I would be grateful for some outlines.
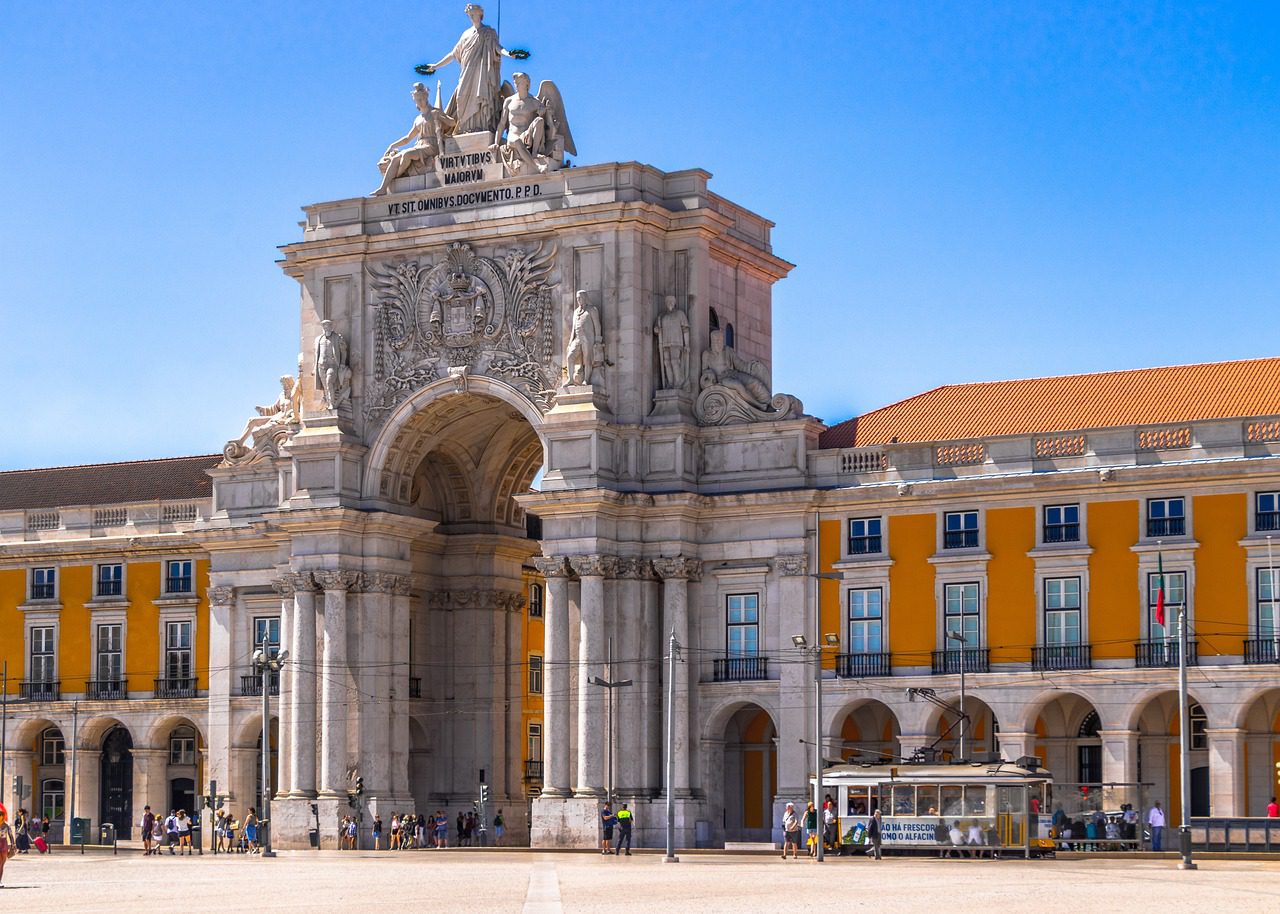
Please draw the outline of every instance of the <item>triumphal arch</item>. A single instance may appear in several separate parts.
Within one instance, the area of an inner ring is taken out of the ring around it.
[[[534,845],[595,843],[599,801],[607,787],[605,690],[596,687],[611,642],[616,671],[636,684],[617,697],[615,791],[638,807],[663,797],[661,664],[669,637],[688,643],[690,589],[701,579],[700,530],[711,495],[802,486],[805,452],[820,428],[795,399],[771,391],[771,286],[791,269],[770,247],[770,222],[711,192],[705,170],[666,172],[639,163],[579,161],[569,122],[572,93],[519,72],[502,79],[499,64],[512,55],[474,12],[472,24],[439,71],[459,84],[447,104],[421,84],[405,86],[407,134],[387,147],[375,193],[306,206],[301,238],[283,247],[282,267],[301,287],[298,373],[227,448],[215,475],[215,513],[196,535],[211,555],[212,656],[242,658],[252,652],[251,619],[266,607],[282,617],[280,644],[290,652],[280,691],[275,837],[278,846],[303,845],[316,815],[326,824],[343,811],[356,776],[370,814],[469,807],[482,779],[515,835],[528,831]],[[522,796],[523,570],[532,566],[545,584],[542,791],[527,817]],[[675,787],[682,841],[690,842],[706,801],[691,770],[691,697],[686,663],[676,674]],[[214,666],[210,691],[209,777],[227,784],[247,777],[252,755],[232,750],[229,678]],[[529,536],[531,513],[541,524],[540,538]]]

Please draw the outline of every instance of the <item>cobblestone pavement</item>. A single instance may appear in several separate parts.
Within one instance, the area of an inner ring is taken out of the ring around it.
[[[685,855],[679,864],[667,865],[654,853],[619,858],[588,854],[479,850],[402,853],[284,853],[274,860],[233,856],[183,858],[63,854],[14,858],[6,869],[0,910],[67,912],[175,911],[192,912],[397,910],[403,912],[450,910],[541,913],[601,911],[652,912],[857,911],[914,911],[951,914],[1033,911],[1037,914],[1077,914],[1081,911],[1280,912],[1280,860],[1204,861],[1197,872],[1179,872],[1171,860],[948,860],[908,858],[881,861],[835,859],[822,865],[759,856]]]

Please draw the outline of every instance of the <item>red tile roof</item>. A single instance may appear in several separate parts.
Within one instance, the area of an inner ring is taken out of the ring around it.
[[[189,457],[0,472],[0,510],[30,509],[111,504],[163,500],[195,500],[212,498],[212,481],[205,471],[221,462],[221,454]]]
[[[1280,415],[1280,358],[1259,359],[1007,381],[946,385],[837,424],[821,434],[820,448],[883,445],[895,439],[902,443],[944,441],[1146,425],[1158,425],[1204,420]]]

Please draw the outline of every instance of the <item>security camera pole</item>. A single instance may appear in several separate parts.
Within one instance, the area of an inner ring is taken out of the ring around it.
[[[271,785],[270,754],[270,712],[269,701],[270,691],[269,672],[278,676],[289,654],[285,650],[274,657],[270,655],[268,640],[264,637],[261,644],[254,654],[254,664],[259,674],[262,697],[262,731],[261,742],[262,780],[261,815],[259,821],[259,828],[262,833],[262,857],[275,857],[271,845],[270,806]]]

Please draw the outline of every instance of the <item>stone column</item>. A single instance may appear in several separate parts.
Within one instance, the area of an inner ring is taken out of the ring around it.
[[[289,575],[294,591],[294,601],[291,630],[291,656],[287,664],[293,671],[290,704],[290,796],[311,797],[316,796],[316,749],[317,731],[316,686],[316,644],[315,581],[310,573]]]
[[[210,586],[206,592],[210,604],[209,619],[209,657],[227,659],[209,664],[208,687],[207,747],[209,763],[204,770],[204,782],[196,785],[198,793],[204,791],[212,780],[218,781],[220,789],[225,791],[231,779],[230,760],[232,733],[231,697],[238,690],[238,676],[249,670],[229,664],[229,658],[243,655],[235,650],[233,635],[236,599],[234,586]],[[135,791],[134,809],[140,812],[141,808]]]
[[[279,675],[279,693],[272,705],[278,718],[277,745],[278,757],[277,796],[283,797],[290,793],[292,785],[292,774],[289,760],[292,756],[291,746],[293,679],[293,662],[292,623],[295,591],[291,579],[287,577],[272,581],[272,587],[281,597],[280,645],[282,650],[288,650],[290,655]],[[252,786],[245,788],[252,794]]]
[[[1210,790],[1210,815],[1217,817],[1247,816],[1247,800],[1245,788],[1245,739],[1247,731],[1236,728],[1206,729],[1208,743]]]
[[[1129,784],[1137,782],[1138,732],[1129,730],[1100,730],[1099,734],[1101,741],[1101,775],[1103,783],[1123,783]],[[1138,797],[1125,802],[1139,803]]]
[[[606,778],[605,765],[605,723],[606,689],[591,682],[593,677],[605,675],[605,626],[604,579],[616,573],[618,557],[606,555],[570,556],[570,565],[579,577],[581,584],[581,614],[579,647],[578,732],[577,772],[574,795],[580,797],[603,797]]]
[[[535,566],[545,579],[546,585],[544,608],[544,711],[543,715],[544,755],[543,797],[570,797],[569,708],[570,697],[568,585],[569,570],[564,557],[534,558]]]
[[[688,591],[689,582],[701,576],[701,561],[684,557],[666,557],[653,560],[654,571],[663,579],[663,594],[665,630],[663,640],[664,648],[669,645],[669,636],[674,632],[677,644],[686,650],[689,646]],[[673,748],[674,774],[672,788],[679,794],[688,795],[690,791],[690,767],[689,668],[694,659],[687,654],[675,664],[674,691],[675,740]]]
[[[349,672],[347,653],[347,592],[358,585],[359,572],[337,570],[316,572],[314,578],[324,592],[322,645],[323,649],[320,668],[320,728],[321,742],[319,794],[331,797],[345,797],[347,788],[347,720],[350,705]]]
[[[151,749],[135,747],[132,751],[133,767],[133,794],[134,826],[141,818],[144,806],[150,805],[153,812],[163,816],[160,810],[169,801],[166,781],[167,763],[167,751],[162,748]],[[220,782],[220,791],[225,792],[226,787]],[[203,785],[196,785],[198,790]]]
[[[1021,757],[1035,755],[1035,748],[1037,737],[1035,733],[1011,731],[1007,732],[1002,730],[999,734],[999,745],[1002,759],[1011,762],[1015,762]]]
[[[615,618],[613,681],[631,680],[633,685],[614,690],[615,785],[618,793],[624,796],[637,796],[645,785],[643,779],[644,756],[646,749],[643,739],[645,728],[643,693],[647,650],[642,638],[644,607],[643,592],[645,576],[653,576],[650,561],[634,558],[621,558],[617,572]]]
[[[391,744],[389,748],[392,796],[411,802],[411,793],[409,763],[411,742],[408,707],[410,681],[410,601],[413,589],[413,578],[406,575],[396,575],[392,582],[392,608],[389,645],[391,656],[391,698],[388,709]]]
[[[7,749],[6,754],[6,774],[5,783],[0,786],[0,796],[4,797],[4,802],[10,814],[11,820],[16,818],[18,808],[25,808],[33,815],[39,802],[39,787],[35,784],[33,776],[35,753],[28,749]],[[22,777],[24,788],[30,792],[24,797],[18,797],[13,793],[14,777]]]
[[[813,740],[818,737],[813,731],[815,688],[812,656],[795,651],[791,641],[792,635],[803,634],[811,643],[814,636],[813,612],[817,609],[810,606],[812,589],[808,579],[809,557],[803,553],[777,556],[773,561],[774,572],[779,575],[777,612],[780,622],[777,632],[777,649],[792,661],[779,664],[779,706],[791,710],[775,722],[778,730],[777,788],[780,799],[811,796],[813,789],[808,780],[813,773]]]

